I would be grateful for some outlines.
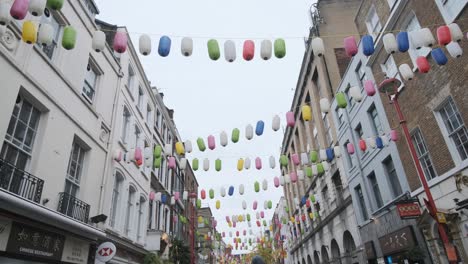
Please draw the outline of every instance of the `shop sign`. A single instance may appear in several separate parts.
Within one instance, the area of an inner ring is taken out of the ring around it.
[[[65,236],[26,225],[18,222],[13,222],[7,246],[5,251],[12,253],[53,260],[61,260],[65,240]]]
[[[458,260],[455,247],[451,244],[447,243],[445,245],[446,253],[447,251],[448,260],[451,261],[456,261]]]
[[[74,237],[67,236],[65,243],[63,252],[62,256],[62,260],[63,262],[80,264],[85,264],[88,262],[89,248],[89,243],[86,242],[82,240],[74,238]]]
[[[437,215],[437,221],[442,224],[446,224],[447,222],[446,218],[444,213],[440,212],[438,212]]]
[[[7,246],[8,240],[10,234],[12,222],[8,219],[6,218],[0,217],[0,251],[5,251]]]
[[[373,241],[368,241],[370,242],[365,243],[365,250],[367,258],[368,259],[376,259],[377,256],[376,255],[375,249]]]
[[[99,261],[104,262],[106,262],[112,259],[115,255],[117,250],[116,251],[116,247],[113,243],[109,242],[105,242],[99,246],[96,252],[96,257]]]
[[[419,217],[421,214],[421,210],[419,204],[415,203],[400,203],[402,204],[397,204],[397,209],[399,214],[402,219],[407,219]]]
[[[411,226],[406,227],[385,236],[379,238],[379,242],[382,250],[383,255],[391,255],[394,253],[405,251],[410,249],[415,246],[415,241]]]

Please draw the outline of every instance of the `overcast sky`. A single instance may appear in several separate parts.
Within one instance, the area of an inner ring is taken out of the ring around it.
[[[144,33],[151,35],[153,42],[153,52],[150,56],[141,58],[149,80],[163,92],[165,104],[175,110],[175,122],[183,140],[191,139],[196,149],[195,140],[199,137],[207,138],[210,134],[216,135],[217,149],[201,153],[197,150],[188,157],[190,161],[195,157],[199,158],[202,165],[203,158],[209,158],[211,162],[210,172],[205,172],[201,169],[196,173],[201,189],[215,189],[216,199],[202,201],[204,206],[210,206],[218,222],[218,231],[223,232],[248,230],[247,223],[239,224],[237,229],[229,229],[224,216],[250,213],[255,222],[255,214],[252,208],[253,201],[257,200],[261,212],[264,200],[273,200],[274,207],[282,194],[282,188],[274,189],[273,178],[280,175],[279,167],[273,170],[268,167],[268,157],[272,155],[278,160],[284,131],[273,132],[271,125],[273,115],[278,114],[284,123],[286,113],[290,108],[305,48],[303,38],[308,36],[309,21],[308,11],[313,0],[192,0],[180,1],[140,0],[136,1],[120,0],[95,0],[101,12],[99,18],[109,23],[126,26],[131,33],[133,43],[137,48],[139,34]],[[223,57],[216,61],[211,61],[208,56],[206,43],[211,38],[218,39],[222,53],[224,40],[231,39],[235,41],[237,49],[237,60],[233,63],[226,62]],[[258,57],[261,40],[265,38],[273,40],[278,37],[285,38],[287,47],[287,56],[281,60],[274,58],[268,61],[263,61]],[[249,123],[254,127],[259,119],[266,122],[264,135],[248,142],[245,138],[245,128]],[[226,148],[219,147],[219,132],[226,131],[230,137],[232,129],[238,127],[241,131],[241,141],[234,145],[231,141]],[[172,40],[171,54],[164,59],[156,53],[160,35],[168,35]],[[253,61],[247,62],[242,59],[242,47],[244,39],[253,39],[256,45],[256,55]],[[191,57],[183,57],[180,52],[180,41],[182,36],[191,36],[194,41],[194,51]],[[238,172],[236,169],[237,159],[248,157],[252,160],[252,168],[248,171]],[[267,192],[254,193],[254,181],[262,182],[266,178],[270,184]],[[227,188],[231,185],[235,186],[236,196],[221,198],[219,192],[222,185]],[[223,161],[223,170],[219,173],[214,171],[214,161],[217,157]],[[254,161],[257,156],[263,159],[263,170],[255,170]],[[238,192],[238,188],[241,183],[246,186],[246,194],[241,197]],[[271,220],[274,210],[268,210],[265,219]],[[221,200],[221,210],[216,210],[215,203],[217,199]],[[247,200],[248,210],[244,211],[242,207],[242,200]],[[252,226],[255,233],[261,232],[253,222]],[[232,238],[225,237],[226,243],[232,243]]]

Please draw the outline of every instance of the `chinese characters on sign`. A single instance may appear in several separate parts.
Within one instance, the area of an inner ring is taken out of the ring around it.
[[[415,246],[415,241],[411,226],[406,227],[385,236],[379,238],[380,246],[381,246],[383,255],[391,255],[394,253],[405,251]]]

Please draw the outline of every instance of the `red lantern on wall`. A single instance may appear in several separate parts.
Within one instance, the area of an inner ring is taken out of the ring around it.
[[[437,28],[437,36],[439,45],[443,46],[449,44],[452,40],[450,29],[448,26],[444,25]]]
[[[430,68],[430,64],[425,56],[420,56],[416,59],[416,63],[418,68],[421,73],[425,73],[429,72]]]
[[[359,148],[360,146],[361,151],[365,152],[367,149],[367,145],[365,140],[361,139],[359,143]]]
[[[203,200],[206,199],[206,192],[203,188],[201,191],[201,197]]]
[[[251,40],[247,40],[244,42],[243,51],[243,56],[246,61],[249,61],[253,59],[254,58],[255,50],[255,43]]]

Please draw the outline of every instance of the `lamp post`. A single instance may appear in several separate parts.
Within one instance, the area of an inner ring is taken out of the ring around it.
[[[450,258],[451,253],[453,253],[454,249],[450,243],[445,229],[443,225],[438,221],[437,216],[437,208],[430,189],[426,179],[414,145],[413,145],[407,124],[398,102],[399,92],[398,88],[401,86],[401,81],[395,78],[391,78],[383,81],[379,86],[379,91],[387,95],[389,99],[391,104],[393,104],[398,116],[400,124],[403,130],[405,138],[411,154],[412,158],[417,170],[418,175],[423,186],[428,201],[427,206],[431,216],[437,221],[438,225],[438,229],[441,239],[444,244],[448,259],[451,264],[457,262]]]

